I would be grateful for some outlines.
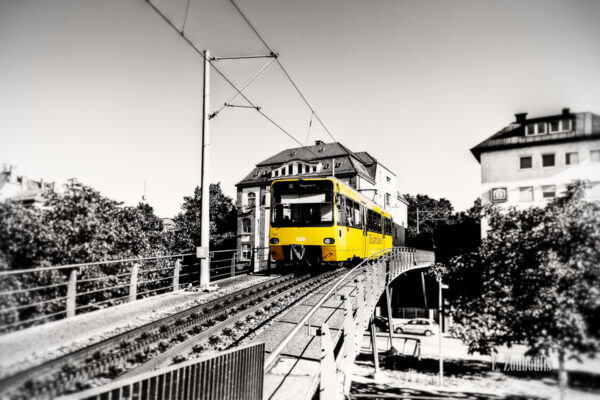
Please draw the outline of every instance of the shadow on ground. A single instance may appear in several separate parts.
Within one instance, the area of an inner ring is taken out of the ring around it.
[[[493,366],[491,362],[478,360],[446,359],[444,363],[444,376],[449,377],[467,379],[488,378],[494,380],[501,380],[503,376],[526,380],[536,380],[550,386],[557,386],[558,371],[514,371],[506,370],[504,363],[497,363]],[[439,396],[443,398],[454,397],[462,399],[508,399],[512,400],[523,399],[541,399],[541,397],[522,395],[496,396],[487,394],[448,392],[442,395],[435,395],[436,391],[415,394],[413,389],[401,389],[383,385],[379,388],[372,384],[363,384],[354,382],[352,389],[353,394],[365,393],[390,394],[398,395],[405,394],[403,390],[408,390],[412,396],[426,396],[435,397]],[[435,377],[439,370],[439,363],[437,359],[427,358],[418,359],[413,357],[387,353],[380,353],[379,361],[381,367],[387,370],[421,373]],[[600,373],[595,373],[574,371],[569,373],[569,388],[594,393],[600,393]],[[356,363],[372,364],[372,355],[363,353],[357,357]]]

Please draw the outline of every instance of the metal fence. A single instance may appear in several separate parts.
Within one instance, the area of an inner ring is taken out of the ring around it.
[[[369,324],[376,304],[388,284],[401,274],[414,269],[427,267],[435,262],[434,252],[402,247],[383,250],[364,260],[341,277],[296,325],[265,361],[266,372],[274,365],[276,360],[285,348],[301,330],[306,328],[314,314],[329,300],[336,297],[336,293],[347,284],[356,284],[357,290],[353,296],[341,298],[345,312],[343,327],[334,334],[330,330],[327,322],[323,323],[317,333],[321,338],[321,363],[317,377],[318,387],[320,398],[336,400],[345,398],[349,393],[352,367],[355,357],[359,352],[363,334]],[[364,279],[357,279],[357,275],[362,275]]]
[[[51,266],[29,269],[0,271],[0,332],[7,332],[104,308],[168,292],[197,287],[199,283],[199,261],[193,252],[181,254],[113,260],[57,266]],[[210,253],[210,280],[216,281],[252,271],[253,263],[244,261],[239,249],[214,251]]]
[[[199,361],[194,360],[159,370],[116,381],[107,385],[59,398],[65,400],[132,400],[136,399],[175,400],[215,400],[220,399],[243,400],[262,400],[263,392],[264,343],[236,349],[221,353],[217,356]]]

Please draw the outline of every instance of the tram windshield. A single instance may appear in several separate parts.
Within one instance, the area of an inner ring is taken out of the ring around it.
[[[271,214],[272,221],[272,226],[276,227],[317,226],[329,226],[333,225],[333,185],[331,181],[326,180],[322,181],[297,181],[277,182],[273,184],[273,200]]]

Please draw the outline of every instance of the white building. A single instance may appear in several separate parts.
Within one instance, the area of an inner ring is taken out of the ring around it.
[[[9,201],[18,202],[27,205],[41,206],[44,201],[44,194],[48,191],[53,191],[55,187],[54,183],[46,182],[42,180],[37,181],[29,179],[24,176],[17,175],[13,166],[4,165],[0,174],[0,201]]]
[[[567,107],[559,114],[528,119],[526,113],[516,114],[516,120],[470,150],[481,165],[481,198],[483,204],[496,203],[502,207],[514,206],[520,208],[535,206],[544,206],[549,200],[561,195],[569,184],[575,180],[584,180],[589,182],[589,188],[586,193],[587,199],[600,201],[600,116],[589,112],[572,113]]]

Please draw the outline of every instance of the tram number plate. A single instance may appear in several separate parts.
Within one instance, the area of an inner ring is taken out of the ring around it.
[[[304,237],[296,237],[296,241],[299,242],[305,242],[306,240],[306,238]]]

